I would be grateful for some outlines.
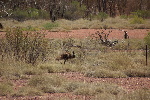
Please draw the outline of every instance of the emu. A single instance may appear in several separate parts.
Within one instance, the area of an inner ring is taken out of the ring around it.
[[[124,31],[125,35],[124,33],[124,39],[129,39],[129,34],[128,36],[127,31]]]
[[[64,60],[64,65],[65,63],[68,59],[70,59],[75,58],[75,54],[73,50],[72,54],[68,53],[64,53],[62,54],[58,57],[55,59],[59,61],[60,60]]]
[[[0,22],[0,29],[3,29],[3,26]]]

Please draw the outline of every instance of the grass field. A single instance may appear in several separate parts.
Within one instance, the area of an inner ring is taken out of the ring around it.
[[[42,30],[46,27],[52,31],[68,31],[74,29],[91,29],[95,28],[97,29],[106,27],[109,28],[132,28],[130,29],[139,28],[150,28],[149,20],[141,24],[131,24],[129,20],[118,18],[113,19],[109,18],[101,23],[97,20],[90,21],[81,19],[76,21],[59,20],[54,23],[47,24],[49,21],[41,20],[28,21],[22,22],[18,22],[10,20],[1,21],[5,28],[4,29],[7,33],[7,38],[1,38],[0,49],[0,99],[9,99],[13,98],[20,99],[35,99],[35,97],[43,99],[64,100],[71,100],[69,99],[80,100],[86,99],[89,100],[149,100],[150,96],[149,78],[150,76],[150,61],[148,57],[148,66],[146,66],[145,53],[145,43],[143,39],[133,39],[125,40],[110,48],[101,44],[99,40],[93,39],[89,37],[82,39],[71,38],[59,39],[51,39],[43,38],[42,32],[38,32],[38,30]],[[142,78],[142,77],[146,79],[146,84],[139,83],[144,87],[134,89],[131,91],[119,84],[108,82],[97,82],[92,80],[99,79],[103,79],[107,78],[114,79],[128,79],[132,77],[138,83],[138,79]],[[64,64],[60,64],[64,61],[56,61],[55,58],[65,51],[71,52],[74,51],[76,56],[74,59],[70,59]],[[76,76],[81,80],[77,80],[73,78],[68,78],[69,73],[76,73]],[[91,79],[91,82],[85,81],[84,78],[87,78]],[[21,30],[17,28],[11,28],[15,26],[21,27]],[[27,32],[27,34],[21,31],[22,29]],[[29,31],[35,31],[35,34],[33,34]],[[127,44],[130,42],[130,45]],[[82,74],[82,77],[79,75]],[[28,33],[29,37],[27,35]]]
[[[110,29],[108,28],[123,29],[146,29],[150,28],[150,21],[149,19],[145,19],[144,21],[139,24],[138,21],[132,18],[128,19],[125,19],[118,17],[114,18],[108,18],[102,22],[99,20],[94,20],[90,21],[85,19],[81,19],[73,21],[71,21],[63,19],[58,20],[54,23],[53,23],[49,20],[28,20],[23,22],[19,22],[15,20],[10,20],[0,19],[0,22],[3,24],[4,28],[11,27],[9,28],[16,27],[21,27],[25,30],[41,30],[45,29],[53,31],[66,31],[78,29],[101,29],[105,28]],[[135,20],[135,22],[133,23],[131,22]]]

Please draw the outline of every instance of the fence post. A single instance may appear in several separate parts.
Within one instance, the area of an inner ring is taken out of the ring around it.
[[[148,46],[146,44],[146,67],[148,64],[148,47],[147,49]]]

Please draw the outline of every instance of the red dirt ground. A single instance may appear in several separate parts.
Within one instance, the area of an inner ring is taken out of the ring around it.
[[[103,30],[104,30],[105,33],[109,33],[107,32],[112,31],[109,36],[109,39],[123,39],[124,37],[124,32],[122,31],[127,31],[129,36],[129,37],[133,39],[134,38],[139,39],[143,38],[148,34],[146,33],[150,32],[150,29],[136,29],[132,30],[126,29],[118,30],[120,29],[107,29],[107,30],[101,29],[82,29],[78,30],[72,30],[68,32],[48,32],[47,30],[46,34],[47,33],[46,37],[49,38],[81,38],[79,39],[91,37],[92,34],[96,34],[94,33],[98,31],[101,32]]]
[[[150,78],[135,77],[131,78],[94,78],[84,77],[84,75],[79,73],[53,73],[59,75],[60,75],[68,79],[78,81],[91,82],[103,82],[112,83],[116,84],[120,86],[128,91],[133,91],[137,89],[144,88],[149,88],[150,90]],[[52,94],[46,94],[43,96],[24,97],[13,98],[11,97],[0,97],[0,100],[51,100],[58,99],[58,100],[63,97],[66,97],[70,99],[71,100],[76,100],[74,99],[83,100],[89,100],[93,97],[88,97],[76,95],[74,95],[71,93],[56,93]],[[91,37],[91,35],[98,31],[102,32],[102,29],[81,29],[79,30],[72,30],[68,32],[52,32],[46,31],[47,35],[45,36],[48,38],[77,38],[81,39]],[[105,31],[103,32],[108,33],[108,31],[111,30],[112,31],[109,36],[109,39],[123,39],[124,35],[124,34],[123,30],[128,32],[129,37],[132,39],[141,39],[145,37],[150,30],[150,29],[133,29],[135,30],[124,29],[120,30],[116,29],[109,29],[109,30],[103,30]],[[14,89],[18,89],[18,88],[23,86],[27,84],[27,80],[15,80],[17,81],[13,81],[14,85]],[[0,34],[3,34],[3,32],[0,32]],[[0,81],[1,83],[1,78]]]

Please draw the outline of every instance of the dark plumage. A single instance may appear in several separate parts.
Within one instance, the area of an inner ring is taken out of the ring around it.
[[[75,54],[73,50],[72,54],[68,53],[64,53],[62,54],[58,57],[55,59],[59,61],[60,60],[64,60],[64,65],[65,63],[68,59],[70,59],[75,58]]]
[[[127,31],[124,31],[125,35],[124,33],[124,39],[129,39],[129,35],[128,35]]]
[[[3,26],[0,22],[0,29],[3,29]]]

